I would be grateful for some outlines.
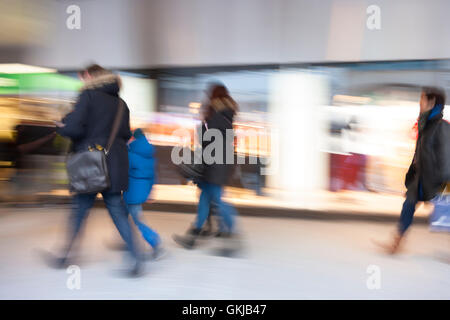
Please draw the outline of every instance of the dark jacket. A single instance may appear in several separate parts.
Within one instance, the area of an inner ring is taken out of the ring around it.
[[[432,110],[423,113],[419,116],[418,127],[419,132],[414,157],[406,176],[405,181],[405,185],[407,188],[407,197],[414,200],[428,201],[435,197],[442,189],[444,184],[450,181],[450,125],[443,118],[443,106],[435,106]]]
[[[78,152],[87,150],[89,146],[101,145],[100,146],[106,147],[119,104],[120,77],[112,74],[106,74],[98,77],[88,82],[84,86],[73,111],[63,119],[64,127],[58,129],[58,133],[72,139],[72,152]],[[110,178],[111,186],[107,191],[116,192],[127,190],[128,184],[128,159],[127,142],[131,136],[129,121],[129,111],[125,102],[122,102],[125,108],[121,124],[120,124],[116,138],[107,156],[107,164]]]
[[[129,180],[128,189],[124,194],[124,199],[127,204],[140,204],[145,202],[149,195],[155,180],[155,161],[154,156],[155,150],[153,146],[149,143],[144,135],[140,136],[129,145]]]
[[[234,161],[234,139],[226,139],[226,130],[233,130],[233,125],[232,125],[235,112],[237,108],[236,104],[232,101],[227,99],[216,99],[211,102],[213,112],[207,120],[205,125],[202,126],[202,137],[203,163],[205,164],[203,176],[204,181],[222,186],[226,184],[232,174],[234,165],[232,163],[227,164],[227,152],[232,161]],[[222,138],[222,144],[218,143],[214,144],[215,139],[213,135],[210,142],[205,140],[205,132],[212,129],[217,129]],[[205,150],[213,156],[213,158],[217,159],[216,163],[208,164],[205,160]],[[218,148],[222,148],[222,157],[215,153],[214,146]],[[211,153],[207,150],[213,150]]]

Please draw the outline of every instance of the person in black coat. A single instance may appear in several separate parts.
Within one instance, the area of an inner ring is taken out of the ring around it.
[[[118,94],[121,86],[121,82],[119,77],[97,65],[93,65],[86,69],[81,76],[85,83],[73,111],[66,116],[58,126],[58,133],[71,139],[72,143],[72,152],[79,152],[89,150],[89,148],[105,148],[112,129],[113,124],[121,99]],[[121,122],[115,139],[107,155],[107,166],[110,179],[110,187],[102,193],[103,199],[115,225],[126,244],[135,261],[131,273],[136,276],[141,270],[137,250],[133,242],[132,231],[127,216],[127,211],[122,196],[122,192],[127,190],[128,184],[128,157],[127,142],[131,136],[129,121],[129,110],[126,104],[122,99],[124,110]],[[78,235],[83,223],[95,201],[97,193],[90,194],[75,194],[74,198],[75,206],[72,213],[69,237],[63,256],[58,261],[58,266],[67,265],[68,255]]]
[[[391,244],[387,245],[387,250],[392,254],[396,253],[403,238],[405,233],[411,224],[417,203],[421,201],[429,201],[442,192],[445,186],[450,180],[450,124],[443,119],[443,112],[445,104],[445,94],[443,90],[436,88],[424,88],[421,95],[420,104],[420,113],[418,121],[418,137],[414,157],[405,178],[405,185],[407,189],[406,196],[401,213],[398,229]]]
[[[213,205],[217,210],[220,216],[226,238],[235,236],[235,222],[236,210],[231,205],[224,203],[222,199],[223,188],[232,174],[234,158],[234,137],[232,133],[233,127],[233,120],[237,110],[237,104],[230,96],[226,87],[220,84],[214,84],[210,90],[209,101],[204,112],[204,122],[202,126],[202,156],[204,169],[200,180],[197,184],[201,191],[198,207],[197,218],[193,228],[189,229],[186,236],[174,236],[174,240],[179,244],[188,248],[192,248],[195,244],[196,238],[201,234],[202,228],[210,213],[210,209]],[[216,141],[218,139],[222,141]]]

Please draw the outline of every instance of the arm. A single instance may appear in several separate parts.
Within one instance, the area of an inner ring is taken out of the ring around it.
[[[53,132],[53,133],[29,143],[19,145],[17,148],[18,150],[21,154],[25,154],[33,151],[37,149],[46,143],[51,140],[56,136],[56,132]]]
[[[136,165],[135,157],[134,153],[130,152],[130,146],[128,146],[128,152],[129,166],[129,170],[135,169],[137,168]],[[134,142],[133,140],[132,144]]]
[[[64,126],[59,128],[57,131],[60,135],[68,137],[72,139],[79,139],[83,137],[85,133],[86,119],[87,121],[89,102],[89,98],[88,94],[85,90],[80,96],[75,106],[73,111],[66,116],[63,120]]]
[[[446,122],[442,122],[439,129],[437,140],[438,147],[437,150],[438,168],[440,168],[441,174],[441,183],[446,183],[450,182],[450,125]]]
[[[117,136],[122,138],[126,140],[124,141],[128,141],[132,136],[131,130],[130,129],[129,110],[125,102],[123,102],[124,104],[123,106],[125,109],[123,113],[123,119],[119,128],[119,131]]]

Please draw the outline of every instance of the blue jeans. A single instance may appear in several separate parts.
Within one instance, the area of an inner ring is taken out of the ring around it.
[[[125,242],[129,251],[133,257],[137,260],[139,255],[138,254],[137,249],[133,241],[132,230],[128,220],[128,216],[124,201],[123,201],[121,193],[102,192],[103,200],[114,223],[122,238]],[[93,193],[91,194],[76,194],[74,197],[74,205],[69,222],[69,235],[68,244],[66,248],[65,257],[67,257],[74,243],[77,238],[85,220],[96,199],[97,193]]]
[[[407,197],[403,204],[400,219],[398,226],[398,230],[401,235],[405,233],[412,223],[415,211],[416,206],[419,201],[423,201],[423,186],[421,182],[419,180],[418,189],[418,195],[417,200],[414,200]]]
[[[417,201],[416,201],[406,198],[406,200],[404,201],[402,209],[399,223],[398,228],[400,234],[403,235],[412,223],[415,211],[415,206],[416,208]]]
[[[200,182],[198,185],[201,190],[201,193],[198,206],[197,219],[195,225],[196,229],[201,229],[203,225],[208,217],[210,211],[210,207],[212,203],[217,206],[218,212],[221,218],[221,231],[233,232],[234,228],[234,218],[237,213],[234,207],[230,205],[223,202],[221,198],[222,197],[223,187],[220,185],[213,184],[205,182]]]
[[[161,242],[159,235],[153,230],[142,222],[140,219],[140,214],[142,210],[142,208],[141,204],[128,204],[127,206],[128,212],[132,217],[136,225],[140,231],[143,237],[149,244],[152,248],[154,248],[158,247]]]

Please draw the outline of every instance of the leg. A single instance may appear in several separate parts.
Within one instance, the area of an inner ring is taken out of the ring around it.
[[[408,198],[404,201],[402,209],[398,226],[398,230],[400,235],[403,236],[403,235],[412,223],[415,210],[415,209],[417,202],[409,199]]]
[[[62,259],[67,259],[68,256],[74,244],[78,237],[79,233],[88,214],[94,203],[97,194],[76,194],[73,200],[74,204],[69,221],[69,236],[67,240],[67,244],[64,250]]]
[[[127,205],[128,211],[129,213],[132,217],[136,225],[140,231],[143,237],[150,245],[153,248],[157,247],[160,243],[160,238],[158,234],[153,230],[142,222],[140,219],[140,215],[142,210],[142,206],[139,204],[134,204],[132,205]]]
[[[207,230],[210,232],[212,229],[212,207],[210,204],[210,209],[208,215],[206,223],[207,227]]]
[[[182,236],[174,235],[174,241],[186,248],[190,249],[195,246],[197,237],[200,236],[201,229],[207,218],[209,214],[211,198],[210,193],[211,185],[207,183],[203,182],[198,184],[201,190],[201,193],[198,206],[197,217],[193,227],[188,230],[186,236]]]
[[[227,216],[229,220],[229,222],[225,224],[225,219],[220,219],[220,226],[221,230],[224,230],[229,229],[226,231],[230,232],[235,231],[230,228],[234,228],[235,220],[236,215],[237,217],[237,212],[235,208],[230,204],[222,201],[222,205],[223,209],[227,212]]]
[[[200,230],[203,226],[209,214],[211,198],[210,192],[211,188],[211,185],[207,183],[203,183],[199,185],[202,191],[200,197],[198,206],[197,217],[195,224],[195,229]]]
[[[221,229],[226,231],[221,237],[223,237],[225,241],[222,248],[218,252],[219,255],[224,256],[231,257],[237,254],[242,248],[240,238],[237,234],[235,228],[235,219],[236,211],[232,205],[223,202],[221,198],[223,190],[223,187],[219,185],[214,185],[212,193],[213,201],[217,204],[219,209],[219,213],[223,221]]]
[[[232,233],[233,232],[234,224],[234,219],[233,215],[235,214],[235,210],[231,205],[227,204],[226,204],[221,200],[223,190],[222,186],[218,185],[212,185],[211,190],[211,197],[213,202],[216,203],[219,211],[219,213],[228,232]]]
[[[218,226],[218,230],[216,234],[216,237],[218,237],[227,232],[227,229],[225,224],[224,224],[222,216],[220,215],[220,211],[218,206],[215,202],[211,202],[211,206],[213,209],[211,211],[217,221]]]
[[[392,242],[385,247],[385,248],[389,254],[393,254],[397,253],[405,233],[407,229],[408,229],[412,222],[417,202],[407,198],[404,202],[402,209],[400,218],[399,220],[397,232],[394,234]]]
[[[114,193],[104,192],[102,193],[105,204],[114,223],[121,236],[127,245],[128,249],[134,258],[138,261],[139,260],[139,256],[137,252],[137,249],[133,241],[132,230],[128,220],[128,214],[124,203],[122,197],[120,193]]]

